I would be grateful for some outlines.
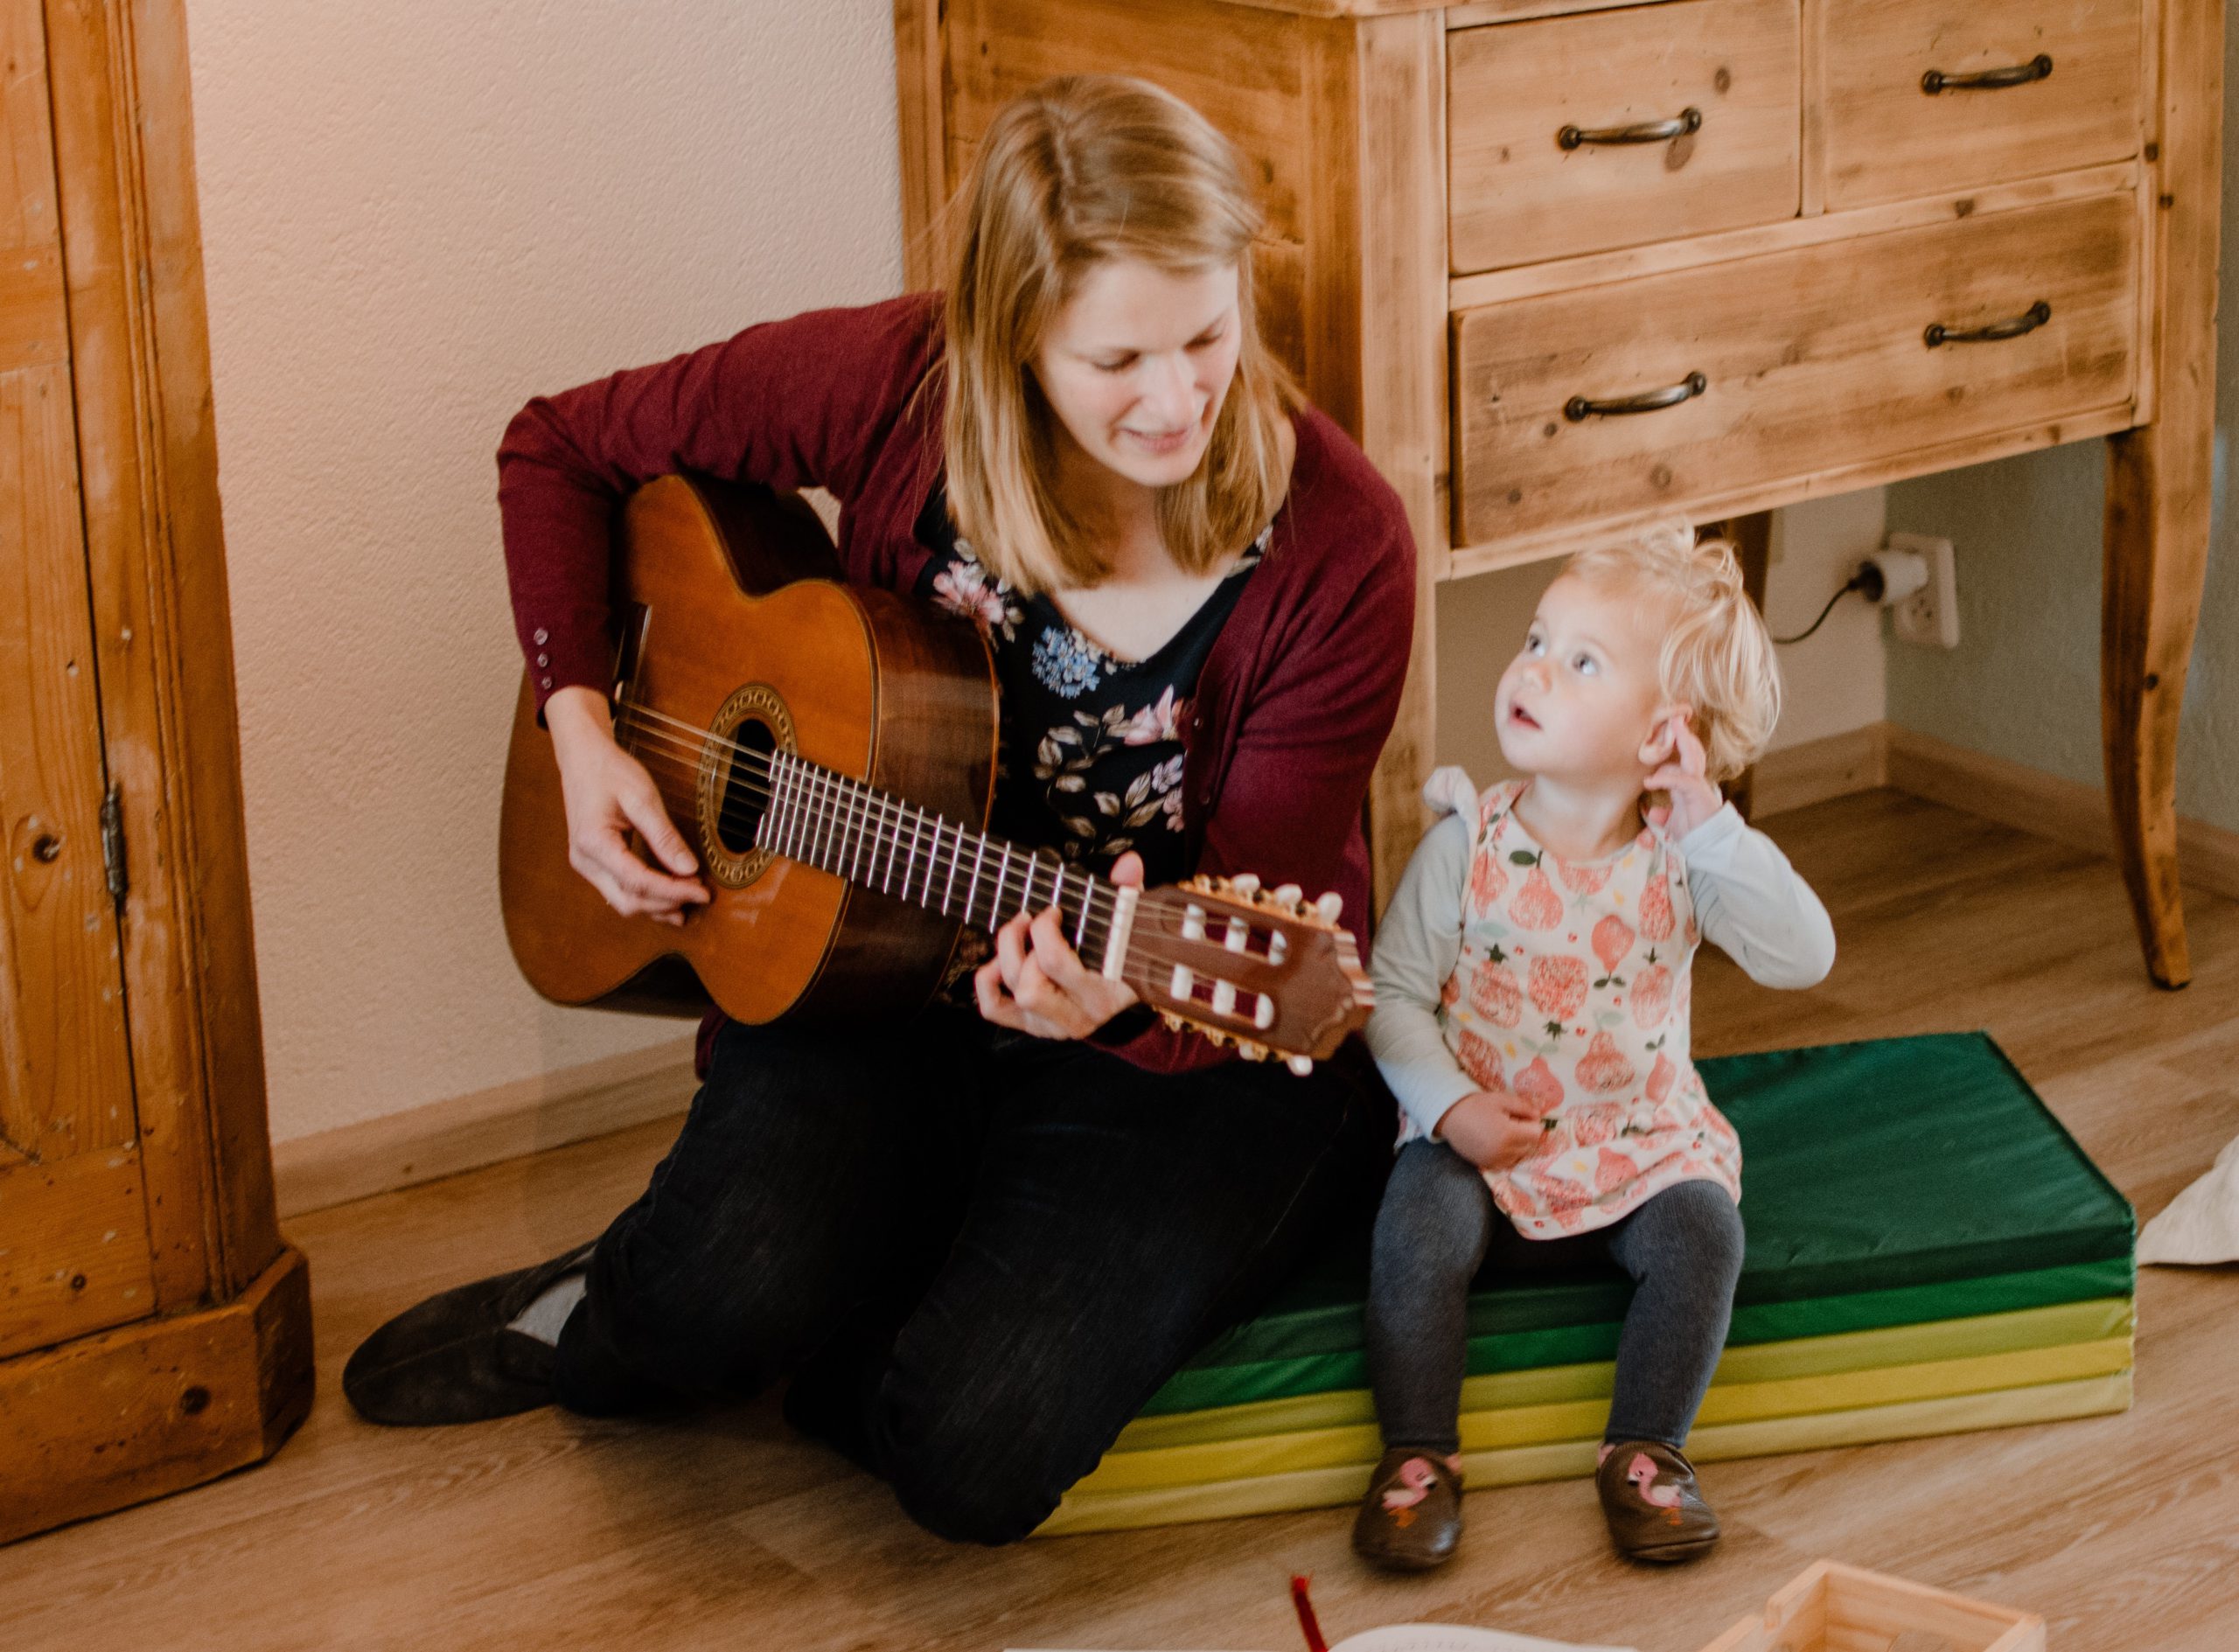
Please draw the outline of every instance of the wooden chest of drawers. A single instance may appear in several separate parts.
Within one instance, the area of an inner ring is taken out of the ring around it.
[[[1169,87],[1229,132],[1259,169],[1270,224],[1257,251],[1270,333],[1322,406],[1351,430],[1406,500],[1422,552],[1420,612],[1408,696],[1371,798],[1379,896],[1389,891],[1420,830],[1415,791],[1433,751],[1433,611],[1440,580],[1561,554],[1656,515],[1729,520],[1799,500],[2086,437],[2110,438],[2102,693],[2110,801],[2150,972],[2166,986],[2189,976],[2174,865],[2174,735],[2206,559],[2221,129],[2222,8],[2210,0],[895,0],[906,236],[912,284],[938,283],[937,214],[995,107],[1050,73],[1135,73]]]

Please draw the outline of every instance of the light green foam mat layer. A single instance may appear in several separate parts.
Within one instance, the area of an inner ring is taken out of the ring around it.
[[[2131,1293],[2134,1213],[1986,1035],[1970,1034],[1869,1042],[1705,1060],[1698,1063],[1712,1096],[1740,1132],[1745,1156],[1742,1211],[1749,1241],[1729,1344],[1781,1342],[2018,1311]],[[1194,1412],[1364,1387],[1361,1307],[1366,1280],[1366,1231],[1339,1233],[1265,1311],[1208,1346],[1152,1398],[1146,1416]],[[1477,1375],[1609,1359],[1632,1286],[1614,1267],[1556,1278],[1482,1279],[1469,1302],[1469,1371]]]

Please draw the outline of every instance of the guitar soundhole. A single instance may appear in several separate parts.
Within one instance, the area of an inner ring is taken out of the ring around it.
[[[729,738],[744,752],[734,752],[717,818],[717,836],[724,849],[733,855],[744,856],[752,851],[768,796],[766,772],[755,759],[764,760],[777,747],[777,735],[766,722],[750,719],[733,730]]]
[[[793,721],[782,699],[768,685],[750,684],[734,692],[710,723],[710,735],[703,744],[695,787],[699,840],[710,878],[723,887],[736,889],[760,876],[776,859],[771,850],[756,846],[768,798],[768,759],[771,752],[797,750]]]

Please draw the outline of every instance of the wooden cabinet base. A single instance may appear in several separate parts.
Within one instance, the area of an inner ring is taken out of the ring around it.
[[[313,1393],[308,1262],[290,1246],[238,1299],[213,1309],[152,1320],[0,1362],[0,1543],[195,1486],[270,1456],[308,1413]]]

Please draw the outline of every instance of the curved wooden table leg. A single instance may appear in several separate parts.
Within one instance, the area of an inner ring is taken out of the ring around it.
[[[2175,799],[2176,749],[2182,695],[2204,577],[2208,517],[2207,434],[2176,430],[2164,423],[2111,439],[2105,530],[2102,662],[2102,708],[2105,774],[2117,854],[2151,977],[2164,987],[2183,986],[2192,977],[2179,882]],[[2199,447],[2197,485],[2177,478],[2194,470],[2192,453],[2170,453],[2170,448]]]
[[[2222,0],[2171,0],[2164,6],[2159,155],[2158,240],[2159,326],[2150,363],[2156,398],[2152,425],[2110,438],[2105,526],[2102,665],[2103,735],[2107,784],[2117,852],[2151,976],[2164,987],[2183,986],[2192,976],[2176,865],[2175,764],[2180,708],[2205,574],[2211,504],[2224,25]]]
[[[1706,525],[1705,537],[1723,537],[1733,542],[1743,574],[1746,594],[1762,613],[1766,600],[1773,513],[1759,512]],[[1726,785],[1726,795],[1746,821],[1754,819],[1754,764]]]

